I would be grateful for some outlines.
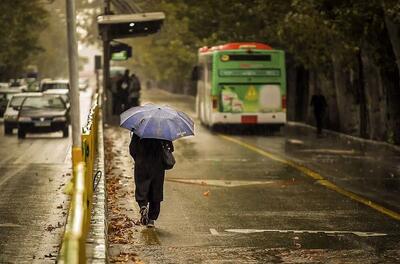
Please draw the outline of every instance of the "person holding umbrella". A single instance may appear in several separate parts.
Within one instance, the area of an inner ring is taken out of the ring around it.
[[[194,135],[194,122],[184,113],[169,107],[163,106],[158,106],[151,104],[134,107],[129,109],[121,114],[121,126],[128,129],[133,132],[129,148],[130,154],[134,160],[135,198],[139,206],[141,217],[140,222],[148,227],[155,227],[155,223],[160,213],[160,206],[163,199],[163,187],[165,174],[165,170],[172,168],[175,161],[172,154],[174,147],[172,141],[185,136]]]

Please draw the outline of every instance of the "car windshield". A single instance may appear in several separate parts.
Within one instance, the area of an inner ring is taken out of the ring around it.
[[[10,87],[17,87],[21,86],[21,82],[19,81],[13,81],[12,83],[11,81]]]
[[[2,93],[4,94],[0,94],[0,100],[8,101],[9,100],[13,97],[14,94],[12,93]]]
[[[26,97],[20,96],[16,96],[18,97],[13,97],[10,102],[10,106],[13,107],[17,107],[21,106],[22,103],[24,98]]]
[[[67,83],[44,83],[42,86],[42,90],[45,91],[43,90],[58,89],[69,89],[69,87]]]
[[[69,96],[67,95],[61,95],[61,97],[64,101],[64,102],[68,103],[69,101]]]
[[[23,109],[41,109],[45,108],[56,109],[62,109],[66,108],[62,100],[59,96],[45,96],[41,97],[27,97],[22,106]]]

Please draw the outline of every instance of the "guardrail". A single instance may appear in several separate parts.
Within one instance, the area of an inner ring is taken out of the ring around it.
[[[88,116],[87,123],[82,129],[81,139],[82,143],[81,149],[82,157],[82,161],[74,162],[73,167],[73,177],[67,188],[66,192],[71,195],[70,207],[62,243],[58,260],[58,263],[86,263],[86,238],[89,231],[90,225],[93,192],[94,190],[94,175],[93,171],[96,154],[97,144],[99,109],[99,97],[97,93],[93,98],[93,103]]]

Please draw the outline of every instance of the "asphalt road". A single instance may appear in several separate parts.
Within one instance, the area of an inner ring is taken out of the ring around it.
[[[282,133],[257,132],[253,133],[240,133],[228,131],[218,133],[210,131],[196,122],[196,136],[177,140],[175,144],[175,155],[177,163],[174,169],[167,172],[164,200],[156,229],[139,228],[135,234],[139,239],[132,245],[113,245],[113,252],[134,252],[146,263],[400,263],[400,223],[398,217],[399,192],[397,188],[389,188],[374,178],[385,178],[385,173],[398,173],[398,156],[391,154],[385,159],[376,154],[371,165],[371,156],[356,149],[354,154],[349,154],[348,149],[322,138],[319,142],[313,138],[287,137]],[[160,91],[143,92],[143,101],[172,105],[194,116],[194,99],[189,97],[171,95]],[[108,129],[109,137],[120,141],[128,135],[125,129]],[[119,169],[129,174],[132,165],[122,160]],[[383,175],[373,175],[369,171],[371,166]],[[128,156],[127,149],[119,148],[123,155]],[[329,163],[322,160],[329,157]]]
[[[43,134],[27,134],[26,139],[18,139],[15,130],[13,135],[4,135],[4,129],[1,121],[0,129],[0,263],[54,263],[57,255],[65,222],[68,205],[67,197],[63,192],[63,188],[70,178],[71,164],[71,137],[62,139],[62,132]],[[91,97],[91,91],[81,92],[81,120],[85,120],[90,107]]]

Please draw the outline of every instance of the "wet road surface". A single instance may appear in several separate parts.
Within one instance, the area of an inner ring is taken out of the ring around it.
[[[57,255],[65,222],[68,205],[67,197],[63,192],[64,187],[70,178],[71,162],[70,150],[71,146],[71,138],[62,138],[62,132],[43,134],[28,134],[26,139],[18,139],[15,132],[11,135],[5,135],[2,121],[0,127],[0,263],[54,263]],[[89,91],[81,94],[81,120],[87,115],[91,100]]]
[[[258,133],[251,135],[246,134],[228,133],[228,137],[248,144],[253,148],[248,148],[228,140],[196,123],[196,136],[177,140],[175,144],[175,155],[177,163],[174,169],[167,172],[164,199],[155,230],[137,226],[131,227],[133,240],[128,243],[116,240],[110,243],[110,256],[125,256],[124,254],[138,254],[137,258],[148,263],[400,263],[400,222],[372,208],[324,186],[289,164],[282,163],[260,154],[261,149],[281,159],[293,160],[312,169],[325,179],[346,190],[357,191],[361,196],[366,189],[365,198],[379,203],[384,202],[383,206],[391,205],[390,209],[398,213],[398,193],[396,188],[384,188],[377,184],[370,190],[372,176],[364,177],[364,171],[370,161],[370,156],[362,152],[353,164],[346,159],[347,152],[337,152],[338,146],[334,144],[321,151],[320,144],[304,138],[286,137],[282,134]],[[125,210],[130,218],[138,218],[137,207],[133,201],[132,164],[128,153],[129,131],[110,126],[106,131],[106,147],[114,148],[114,163],[109,170],[114,176],[119,174],[119,182],[129,195],[118,195],[114,198],[119,200],[119,210]],[[194,98],[172,95],[153,90],[144,94],[143,101],[172,105],[194,116]],[[376,159],[374,166],[396,174],[396,155],[389,154],[388,159]],[[329,155],[334,163],[319,162],[315,155]],[[299,149],[294,145],[299,141],[303,142]],[[371,199],[380,196],[377,201]],[[300,151],[310,148],[315,150]]]

